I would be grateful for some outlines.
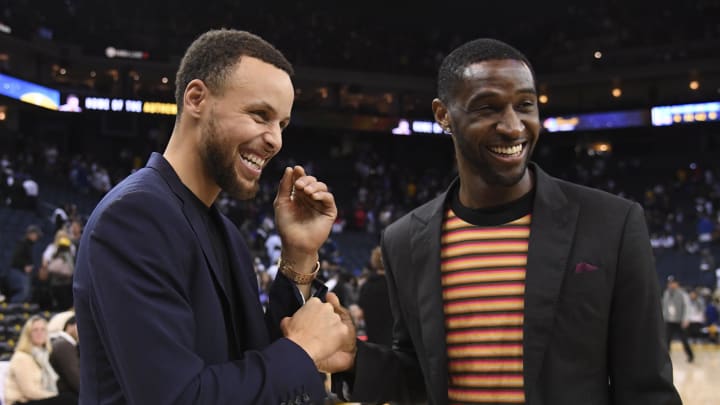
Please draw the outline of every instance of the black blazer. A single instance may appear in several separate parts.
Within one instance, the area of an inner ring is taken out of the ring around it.
[[[672,369],[665,342],[656,272],[642,208],[637,204],[601,191],[580,186],[551,177],[531,163],[536,176],[536,194],[533,208],[527,267],[524,315],[524,386],[527,405],[673,405],[681,402],[672,382]],[[447,404],[448,378],[447,355],[440,268],[440,237],[447,192],[391,224],[384,233],[382,246],[394,319],[394,350],[359,342],[354,379],[350,384],[353,400],[420,400],[435,404]]]
[[[155,152],[144,168],[123,181],[103,198],[90,217],[81,241],[74,282],[75,306],[79,329],[81,365],[80,404],[135,404],[139,405],[186,404],[277,404],[284,401],[299,403],[321,400],[325,395],[323,382],[313,362],[304,350],[288,339],[279,337],[279,323],[283,316],[291,315],[301,304],[298,290],[281,274],[275,279],[267,320],[261,306],[250,254],[235,225],[213,208],[212,215],[219,216],[229,255],[228,264],[234,275],[235,301],[230,301],[227,285],[201,220],[190,206],[192,196],[163,157]]]

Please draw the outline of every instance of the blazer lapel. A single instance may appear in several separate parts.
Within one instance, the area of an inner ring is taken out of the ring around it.
[[[552,333],[557,301],[560,291],[574,235],[579,210],[578,206],[567,199],[555,180],[533,164],[534,171],[536,175],[536,194],[533,208],[526,276],[524,323],[524,376],[526,391],[530,398],[540,371],[545,351]]]
[[[215,283],[218,287],[225,306],[230,309],[232,325],[228,326],[233,329],[232,333],[237,341],[236,326],[233,313],[234,311],[230,302],[227,290],[228,286],[224,286],[224,280],[219,263],[212,248],[203,220],[198,216],[197,212],[186,204],[186,198],[193,197],[188,194],[191,192],[181,181],[174,170],[161,154],[153,152],[149,160],[147,166],[158,171],[163,178],[168,184],[182,204],[183,212],[191,227],[200,246],[209,268]],[[231,247],[228,243],[228,248],[230,251]]]
[[[446,192],[424,207],[413,213],[411,225],[411,262],[408,268],[408,282],[415,281],[414,287],[417,292],[418,319],[421,332],[424,351],[416,353],[422,362],[423,358],[427,360],[427,371],[431,385],[427,388],[432,398],[431,403],[447,403],[448,381],[447,354],[441,278],[440,269],[440,238]]]

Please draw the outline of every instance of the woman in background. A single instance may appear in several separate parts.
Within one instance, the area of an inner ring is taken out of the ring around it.
[[[5,404],[10,405],[55,405],[78,404],[74,400],[63,395],[58,395],[56,384],[58,376],[52,368],[49,361],[50,346],[47,329],[47,321],[40,316],[36,315],[29,318],[22,329],[18,343],[11,358],[5,383]]]

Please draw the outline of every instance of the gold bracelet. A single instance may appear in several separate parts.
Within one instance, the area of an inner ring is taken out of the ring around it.
[[[311,284],[316,277],[320,269],[320,263],[321,262],[317,261],[313,272],[308,274],[300,273],[293,271],[294,263],[289,261],[284,261],[281,256],[278,260],[278,268],[280,272],[295,283],[299,285],[306,285]]]

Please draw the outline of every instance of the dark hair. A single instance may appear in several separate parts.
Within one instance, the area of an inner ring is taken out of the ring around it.
[[[181,116],[183,101],[183,96],[188,83],[195,79],[200,79],[207,85],[211,92],[218,94],[223,93],[227,76],[240,61],[243,56],[254,57],[272,65],[286,72],[292,77],[294,73],[292,66],[280,51],[272,45],[258,36],[245,31],[221,29],[206,32],[198,37],[187,49],[181,61],[176,77],[175,97],[177,105],[177,116]]]
[[[447,104],[456,87],[462,80],[462,74],[466,67],[473,64],[489,60],[517,60],[526,64],[530,70],[535,84],[535,74],[530,62],[520,51],[508,44],[498,40],[489,38],[480,38],[466,43],[456,48],[444,58],[439,69],[437,87],[438,96],[443,103]]]
[[[66,330],[68,326],[77,324],[75,314],[67,319],[64,325],[63,330],[64,331]]]

